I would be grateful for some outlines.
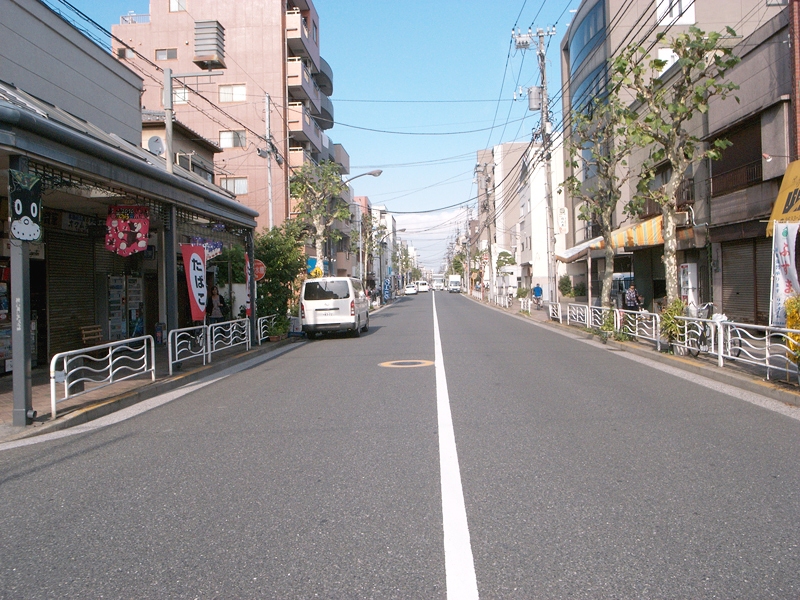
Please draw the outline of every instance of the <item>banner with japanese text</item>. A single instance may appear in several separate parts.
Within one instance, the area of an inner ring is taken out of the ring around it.
[[[245,274],[246,296],[245,306],[246,316],[249,317],[251,316],[251,303],[250,280],[250,268],[249,255],[246,251],[244,255],[245,261]]]
[[[206,266],[205,247],[201,245],[181,244],[181,250],[188,287],[191,311],[193,321],[204,321],[206,314],[207,297],[206,280]]]
[[[786,299],[800,292],[800,283],[798,277],[796,258],[796,246],[799,223],[775,222],[773,228],[773,283],[770,312],[770,326],[786,327],[786,316],[785,303]]]

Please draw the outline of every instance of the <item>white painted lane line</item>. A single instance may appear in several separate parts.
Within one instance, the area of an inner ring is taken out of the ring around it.
[[[436,388],[438,419],[441,484],[447,598],[452,599],[475,599],[479,597],[472,553],[452,419],[435,301],[435,294],[432,294],[434,331]]]

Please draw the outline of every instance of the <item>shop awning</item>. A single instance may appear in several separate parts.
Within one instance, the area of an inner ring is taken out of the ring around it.
[[[774,204],[770,219],[767,225],[766,235],[771,238],[773,230],[773,224],[775,221],[788,222],[795,222],[800,221],[800,161],[793,161],[788,166],[783,178],[779,192]]]
[[[597,237],[590,240],[585,241],[563,251],[555,254],[555,258],[559,261],[565,263],[570,263],[585,257],[589,250],[596,247],[603,247],[603,237]],[[595,246],[598,242],[601,246]]]
[[[653,247],[663,245],[663,220],[661,215],[617,230],[611,233],[612,247],[616,250]],[[556,259],[562,262],[569,263],[584,258],[589,250],[605,249],[605,242],[602,236],[581,243],[557,254]],[[676,236],[678,241],[695,240],[695,227],[677,229]]]

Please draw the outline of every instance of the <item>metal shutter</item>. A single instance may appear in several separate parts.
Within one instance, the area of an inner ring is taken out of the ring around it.
[[[771,276],[772,264],[772,238],[758,238],[754,240],[755,242],[755,274],[756,296],[756,324],[769,325]]]
[[[755,323],[755,248],[753,240],[722,243],[722,311],[731,320],[744,323]]]
[[[79,327],[95,324],[93,274],[94,268],[92,240],[87,236],[75,235],[49,229],[46,234],[48,324],[49,346],[47,355],[51,356],[59,352],[80,348],[82,344]]]

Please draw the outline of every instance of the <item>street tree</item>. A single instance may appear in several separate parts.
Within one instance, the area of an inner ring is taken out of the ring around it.
[[[498,255],[496,264],[498,272],[504,267],[514,265],[516,264],[513,255],[506,251],[500,251]]]
[[[342,180],[340,166],[331,161],[325,161],[318,164],[306,163],[291,176],[290,189],[292,197],[297,200],[298,219],[307,225],[307,234],[314,246],[319,269],[327,258],[325,251],[327,241],[336,242],[343,236],[339,230],[331,227],[336,220],[348,220],[350,216],[349,207],[341,197],[347,185]]]
[[[726,99],[738,86],[724,80],[725,73],[739,62],[730,48],[721,46],[723,35],[718,32],[706,33],[695,26],[686,31],[672,38],[669,45],[677,58],[676,65],[662,73],[667,66],[667,61],[652,58],[642,46],[629,46],[612,63],[612,72],[634,95],[640,106],[640,118],[636,124],[637,133],[644,145],[650,147],[650,155],[644,164],[637,188],[640,203],[649,198],[661,206],[663,221],[664,257],[667,299],[669,306],[679,299],[677,260],[676,209],[682,182],[689,167],[695,162],[704,158],[719,159],[721,150],[730,144],[722,139],[707,145],[693,133],[692,121],[697,115],[706,113],[712,98]],[[664,185],[657,188],[651,185],[659,168],[666,173]],[[729,36],[734,37],[735,31],[729,27],[725,29]]]
[[[571,137],[566,144],[572,173],[561,185],[572,197],[581,200],[579,219],[598,223],[605,245],[605,264],[601,295],[602,306],[611,308],[611,295],[613,279],[615,249],[612,244],[613,217],[616,212],[623,188],[634,174],[628,167],[628,156],[641,140],[632,128],[637,116],[614,90],[620,81],[611,81],[611,93],[595,98],[572,114]]]
[[[276,314],[285,316],[297,293],[301,275],[305,272],[306,260],[303,249],[306,234],[301,223],[296,220],[286,220],[280,227],[276,227],[255,236],[254,255],[264,263],[266,270],[265,277],[257,283],[257,316],[263,316]]]

